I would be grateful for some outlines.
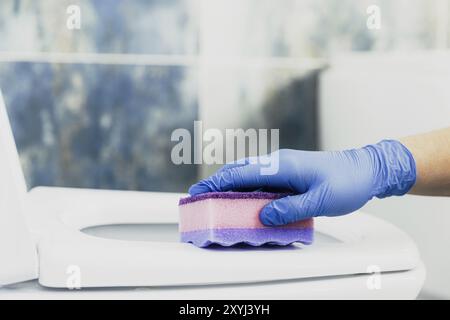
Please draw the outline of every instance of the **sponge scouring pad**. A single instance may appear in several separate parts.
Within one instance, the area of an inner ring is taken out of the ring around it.
[[[229,246],[241,243],[257,246],[265,244],[286,245],[296,242],[300,242],[304,244],[311,244],[313,240],[313,220],[311,219],[276,227],[266,227],[259,221],[259,214],[262,208],[269,202],[286,196],[286,194],[259,192],[211,192],[181,199],[179,203],[180,220],[179,227],[182,242],[189,242],[199,247],[204,247],[214,244]]]

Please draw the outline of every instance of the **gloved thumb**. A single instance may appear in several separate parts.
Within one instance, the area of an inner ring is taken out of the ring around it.
[[[300,195],[288,196],[271,202],[262,209],[260,213],[260,220],[264,225],[271,226],[275,226],[282,225],[310,218],[316,216],[321,212],[320,197],[320,190],[314,189]]]

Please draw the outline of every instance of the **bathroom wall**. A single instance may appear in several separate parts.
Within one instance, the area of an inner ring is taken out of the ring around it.
[[[170,132],[179,126],[191,130],[193,120],[202,119],[205,128],[280,128],[280,147],[314,150],[318,148],[317,81],[319,72],[327,66],[329,57],[340,52],[364,51],[427,50],[444,41],[441,19],[436,19],[436,13],[443,14],[442,0],[362,0],[36,0],[2,0],[0,6],[0,87],[4,92],[29,187],[44,185],[144,190],[183,191],[194,181],[214,171],[219,166],[174,166],[170,160]],[[383,24],[381,29],[375,32],[366,28],[367,6],[377,4],[382,10]],[[81,14],[80,29],[67,28],[68,8],[71,4],[78,6]]]

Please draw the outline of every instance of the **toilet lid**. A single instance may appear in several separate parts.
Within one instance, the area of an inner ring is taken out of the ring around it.
[[[19,282],[35,278],[37,274],[37,256],[35,246],[32,241],[30,232],[23,215],[23,208],[24,198],[27,192],[25,181],[7,113],[6,107],[0,90],[0,286],[12,283]]]

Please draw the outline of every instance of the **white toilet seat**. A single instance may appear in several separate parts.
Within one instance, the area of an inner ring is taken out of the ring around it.
[[[84,234],[79,230],[96,225],[149,223],[177,223],[177,194],[151,193],[51,188],[38,188],[29,192],[27,218],[39,251],[39,283],[47,287],[66,288],[69,266],[79,266],[82,287],[136,287],[149,286],[166,287],[181,286],[185,289],[197,292],[206,285],[242,284],[267,282],[265,285],[290,286],[298,282],[304,287],[310,282],[317,286],[319,280],[324,283],[339,282],[350,293],[349,285],[356,281],[361,289],[366,286],[360,275],[376,271],[382,273],[384,279],[415,279],[409,286],[420,288],[424,279],[424,270],[414,243],[402,231],[383,221],[362,213],[331,219],[316,219],[316,230],[338,240],[334,243],[319,243],[308,246],[297,245],[283,249],[200,249],[189,244],[164,242],[145,242],[102,239]],[[193,288],[186,285],[202,285]]]

